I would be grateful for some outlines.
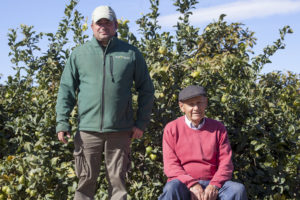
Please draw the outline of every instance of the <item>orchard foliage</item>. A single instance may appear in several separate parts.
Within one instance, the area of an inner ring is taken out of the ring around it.
[[[300,89],[299,74],[275,72],[264,74],[259,73],[264,65],[271,62],[270,57],[280,49],[284,49],[284,36],[292,31],[288,25],[280,30],[280,38],[271,45],[264,48],[262,53],[253,57],[252,48],[255,44],[254,34],[241,23],[226,23],[224,14],[216,21],[209,24],[200,32],[200,28],[192,26],[189,21],[193,8],[198,2],[194,0],[174,0],[174,5],[181,14],[175,27],[174,33],[164,32],[158,24],[159,10],[158,11],[159,0],[150,0],[150,12],[144,15],[136,22],[139,26],[140,38],[129,31],[128,20],[119,20],[119,38],[137,46],[145,56],[155,88],[155,101],[151,121],[143,138],[132,142],[132,168],[128,176],[129,199],[156,199],[161,193],[166,180],[163,174],[162,153],[161,145],[163,129],[168,122],[182,115],[178,107],[177,95],[180,89],[191,84],[200,84],[207,88],[209,99],[209,106],[206,116],[222,121],[227,128],[232,146],[235,169],[233,179],[245,184],[250,199],[299,199],[300,134]],[[9,77],[5,84],[0,87],[0,199],[72,199],[78,181],[74,173],[72,151],[73,147],[72,140],[66,145],[59,143],[55,133],[55,104],[60,77],[67,58],[74,47],[85,42],[88,37],[84,32],[88,28],[83,16],[75,8],[77,1],[71,0],[65,9],[65,15],[59,24],[57,33],[37,33],[32,26],[21,25],[19,29],[11,29],[8,35],[11,51],[9,55],[16,74]],[[107,199],[107,187],[103,166],[99,177],[100,185],[95,199]],[[77,113],[75,107],[70,120],[74,133],[76,129],[76,117]],[[47,43],[46,51],[42,49],[42,44]]]

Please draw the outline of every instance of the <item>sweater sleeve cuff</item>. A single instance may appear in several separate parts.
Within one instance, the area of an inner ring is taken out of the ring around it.
[[[198,181],[192,181],[190,182],[186,185],[189,189],[194,185],[198,183]]]
[[[221,188],[223,184],[216,182],[211,182],[208,184],[216,186],[217,188]]]

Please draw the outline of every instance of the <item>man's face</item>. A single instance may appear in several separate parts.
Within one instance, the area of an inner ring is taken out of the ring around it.
[[[183,102],[179,102],[179,106],[182,112],[184,112],[187,117],[193,124],[193,125],[198,126],[203,118],[205,117],[205,110],[207,106],[207,97],[202,96],[198,96],[184,101]]]
[[[103,18],[101,19],[94,23],[93,22],[91,26],[93,33],[94,37],[103,45],[107,45],[108,42],[115,34],[118,26],[116,21],[112,21]]]

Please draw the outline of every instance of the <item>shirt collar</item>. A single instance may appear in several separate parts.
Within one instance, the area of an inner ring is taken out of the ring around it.
[[[205,118],[203,118],[202,123],[200,123],[197,127],[193,125],[191,121],[188,119],[186,115],[185,116],[185,123],[188,124],[186,125],[192,129],[197,130],[198,130],[202,128],[205,122]]]

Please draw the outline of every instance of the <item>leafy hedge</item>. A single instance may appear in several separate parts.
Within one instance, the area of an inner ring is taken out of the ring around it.
[[[197,0],[175,0],[174,4],[181,15],[175,28],[174,34],[163,32],[157,22],[159,0],[151,0],[150,12],[137,21],[141,35],[139,40],[129,31],[128,20],[119,21],[119,37],[135,45],[144,53],[155,88],[155,103],[150,124],[143,138],[132,142],[132,169],[128,175],[129,199],[156,199],[161,193],[166,180],[163,174],[161,139],[165,124],[181,115],[177,103],[177,95],[180,89],[191,84],[200,84],[207,88],[209,96],[209,106],[207,116],[221,121],[226,125],[234,153],[233,158],[235,167],[234,180],[244,183],[247,189],[249,199],[299,199],[300,129],[299,113],[300,109],[300,89],[299,74],[275,72],[261,75],[260,71],[276,51],[284,48],[284,36],[293,31],[287,26],[280,30],[280,38],[271,45],[263,49],[263,53],[250,59],[256,40],[253,33],[239,23],[228,24],[222,14],[218,21],[208,24],[200,34],[200,29],[189,24],[189,20],[193,7],[197,4]],[[55,134],[55,103],[60,77],[67,58],[74,47],[85,42],[88,36],[84,34],[87,25],[82,16],[75,8],[77,1],[71,0],[65,11],[65,15],[59,24],[57,33],[36,33],[31,26],[21,25],[19,29],[14,29],[9,32],[10,57],[17,74],[9,77],[5,84],[0,87],[0,189],[0,199],[72,199],[78,181],[74,174],[72,152],[73,146],[72,139],[68,145],[60,144]],[[104,169],[102,165],[102,172],[99,177],[99,188],[97,192],[97,199],[107,199]],[[76,117],[77,113],[75,107],[70,120],[74,133],[76,129]],[[40,46],[44,41],[48,41],[48,48],[44,51]],[[20,32],[22,37],[17,37]],[[136,107],[136,95],[134,101]]]

